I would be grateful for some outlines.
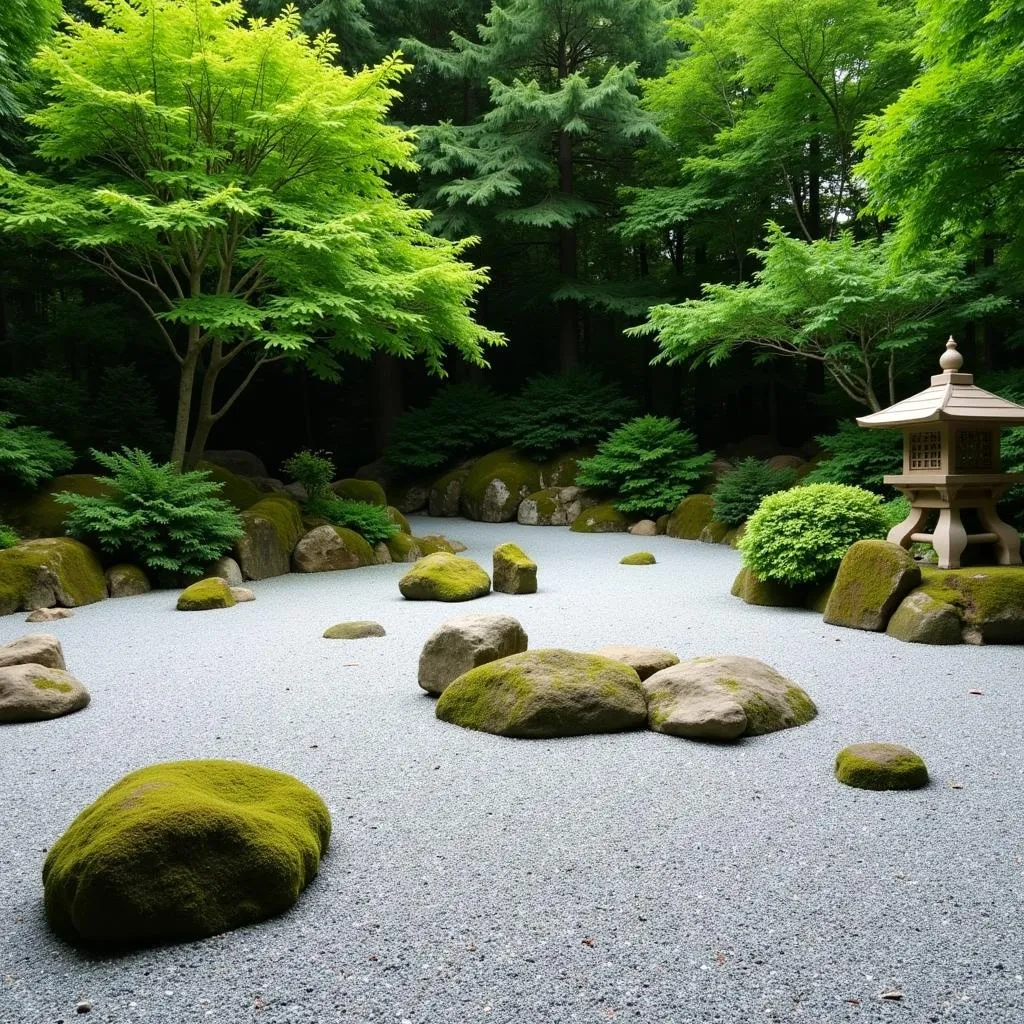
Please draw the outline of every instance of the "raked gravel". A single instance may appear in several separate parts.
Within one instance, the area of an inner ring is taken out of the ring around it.
[[[662,538],[573,534],[567,530],[419,519],[415,532],[446,531],[489,569],[492,546],[513,539],[539,562],[540,591],[530,596],[495,595],[463,605],[406,602],[398,594],[399,565],[256,582],[256,602],[221,611],[179,613],[171,591],[99,603],[41,628],[16,615],[0,619],[0,643],[40,628],[61,636],[70,670],[91,688],[92,706],[65,719],[0,729],[0,1021],[6,1024],[88,1021],[241,1024],[465,1024],[476,1021],[535,1024],[642,1020],[660,1024],[877,1021],[1018,1024],[1024,1020],[1024,760],[1024,657],[1019,647],[925,647],[825,625],[811,612],[750,608],[728,594],[739,556],[727,548]],[[50,937],[42,913],[40,869],[47,849],[81,809],[123,774],[154,761],[208,757],[243,759],[292,773],[322,793],[334,817],[334,837],[319,876],[291,913],[202,942],[118,955],[86,955]],[[723,747],[644,732],[548,741],[512,741],[441,724],[415,681],[419,648],[441,620],[469,612],[509,612],[524,624],[532,645],[587,649],[614,642],[668,647],[683,656],[737,654],[762,658],[806,688],[821,710],[810,725]],[[847,744],[870,740],[905,743],[925,757],[934,782],[917,793],[877,793],[847,789],[832,778],[834,754]],[[321,639],[323,628],[345,619],[376,619],[388,636],[351,642]],[[657,554],[655,567],[620,566],[619,557],[643,547]]]

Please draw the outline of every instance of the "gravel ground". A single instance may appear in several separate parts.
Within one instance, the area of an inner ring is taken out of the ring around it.
[[[731,549],[657,538],[428,520],[414,523],[416,533],[444,529],[488,568],[492,545],[513,538],[540,562],[541,592],[532,596],[494,595],[464,606],[403,602],[396,587],[401,565],[259,582],[256,603],[204,614],[177,614],[169,591],[93,605],[47,627],[26,626],[21,615],[0,618],[0,643],[42,627],[61,636],[70,668],[93,692],[89,709],[53,722],[4,727],[0,736],[0,1022],[46,1024],[77,1019],[111,1022],[322,1024],[336,1021],[405,1024],[650,1022],[966,1022],[1016,1024],[1024,1020],[1022,933],[1022,658],[1020,648],[927,648],[826,625],[810,612],[749,608],[728,595],[739,557]],[[86,955],[50,937],[42,915],[40,869],[46,850],[85,805],[129,770],[166,759],[212,757],[243,759],[293,773],[323,794],[334,818],[334,839],[317,881],[284,916],[205,941],[112,957]],[[731,653],[761,657],[801,684],[819,704],[820,716],[808,726],[723,747],[643,733],[542,741],[507,740],[438,723],[415,680],[419,647],[440,621],[463,613],[501,611],[521,619],[533,645],[587,649],[612,641],[666,646],[685,656]],[[927,760],[934,782],[918,793],[878,794],[842,787],[831,776],[836,751],[865,739],[907,743]],[[325,626],[356,617],[379,620],[389,635],[355,642],[321,640]],[[657,553],[656,567],[621,567],[618,558],[642,547]],[[75,1017],[79,1000],[93,1004],[89,1018]]]

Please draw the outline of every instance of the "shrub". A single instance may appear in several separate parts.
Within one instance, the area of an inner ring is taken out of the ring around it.
[[[34,488],[71,467],[75,457],[70,447],[46,431],[30,426],[15,425],[16,417],[8,412],[0,412],[0,477],[11,478],[25,487]]]
[[[345,527],[358,533],[371,545],[387,541],[400,532],[399,526],[392,521],[386,507],[357,500],[339,498],[327,495],[310,499],[304,505],[304,510],[307,516],[324,519],[336,526]]]
[[[614,505],[620,512],[656,516],[675,508],[700,480],[713,457],[710,453],[698,453],[694,434],[681,428],[679,420],[653,416],[643,416],[631,420],[612,432],[599,446],[595,456],[580,461],[576,481],[579,486],[608,491],[617,496]]]
[[[55,500],[72,507],[65,526],[72,535],[92,538],[103,551],[153,570],[176,576],[200,576],[209,564],[225,553],[242,532],[241,521],[234,509],[220,497],[221,489],[205,471],[180,472],[170,463],[158,464],[142,450],[124,448],[121,454],[92,451],[92,458],[111,475],[97,478],[113,490],[109,496],[87,496],[60,491]]]
[[[902,522],[909,516],[911,508],[910,501],[904,495],[900,495],[882,504],[881,508],[888,528],[892,528]]]
[[[294,454],[283,463],[282,469],[303,487],[311,500],[330,496],[330,486],[335,474],[335,465],[329,453],[324,451],[315,451],[304,449]]]
[[[506,414],[503,400],[488,387],[469,384],[452,384],[442,387],[425,407],[408,410],[394,424],[386,454],[387,461],[398,468],[409,470],[428,470],[449,465],[469,455],[495,446],[502,441],[505,433]]]
[[[1001,439],[1001,459],[1002,471],[1008,473],[1024,473],[1024,427],[1016,427],[1003,431]],[[1017,370],[996,374],[986,378],[985,383],[986,388],[1006,399],[1024,405],[1024,371]],[[1000,503],[1002,515],[1019,529],[1024,530],[1024,485],[1017,485],[1008,489]]]
[[[20,536],[11,528],[0,522],[0,550],[5,550],[15,546],[20,542]]]
[[[507,416],[510,443],[535,458],[544,459],[559,450],[597,441],[605,437],[635,412],[634,403],[623,395],[617,385],[605,382],[598,374],[588,370],[578,370],[558,376],[539,376],[528,381],[519,397],[510,403]]]
[[[821,436],[815,438],[828,455],[804,479],[804,484],[834,483],[859,487],[888,496],[892,492],[883,482],[884,475],[901,473],[903,441],[901,431],[880,429],[864,429],[851,422],[842,422],[836,434]]]
[[[796,470],[789,468],[774,469],[767,462],[749,457],[739,462],[735,469],[723,476],[713,491],[715,506],[715,519],[731,527],[738,527],[754,513],[764,498],[771,494],[791,488],[797,482]]]
[[[884,537],[889,529],[879,496],[858,487],[827,483],[801,486],[767,496],[748,521],[745,534],[738,545],[743,554],[744,564],[763,580],[773,580],[793,585],[823,581],[835,571],[847,550],[855,541]]]

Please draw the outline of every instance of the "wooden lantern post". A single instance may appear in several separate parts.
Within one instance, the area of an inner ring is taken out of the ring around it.
[[[870,428],[904,429],[903,473],[883,478],[909,498],[911,514],[889,532],[887,540],[908,549],[913,542],[928,542],[937,550],[939,568],[958,568],[967,544],[994,543],[998,565],[1021,565],[1021,534],[1000,519],[995,505],[1009,485],[1024,481],[1024,474],[1000,473],[1000,427],[1007,425],[1024,425],[1024,407],[997,397],[974,385],[972,374],[961,372],[963,358],[951,337],[939,362],[943,372],[931,377],[931,387],[886,409],[857,419],[859,426]],[[975,509],[983,532],[968,534],[961,517],[963,509]],[[937,521],[931,533],[924,531],[928,519],[937,514]]]

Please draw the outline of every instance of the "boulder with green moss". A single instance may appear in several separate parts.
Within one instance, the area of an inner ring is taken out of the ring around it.
[[[889,620],[886,630],[888,635],[905,642],[941,645],[961,644],[962,640],[960,615],[954,605],[936,599],[924,590],[917,590],[906,596]]]
[[[431,486],[428,498],[428,514],[437,517],[454,517],[459,515],[462,489],[463,483],[469,472],[469,465],[464,465],[445,474],[441,477]]]
[[[891,616],[907,594],[921,583],[921,570],[909,553],[901,547],[883,540],[863,540],[852,544],[842,560],[824,612],[824,621],[830,624],[871,631],[884,631]]]
[[[443,622],[427,640],[421,652],[418,667],[418,684],[429,693],[439,695],[458,677],[479,666],[526,651],[528,647],[528,638],[520,623],[510,615],[490,614],[464,616]]]
[[[31,494],[5,494],[0,501],[1,518],[17,531],[20,536],[27,539],[46,538],[64,536],[66,520],[72,510],[70,506],[57,502],[55,497],[58,493],[65,492],[91,497],[104,497],[113,494],[113,489],[95,476],[87,474],[70,474],[56,477],[40,490]]]
[[[879,791],[916,789],[927,785],[929,778],[925,763],[915,752],[902,745],[886,743],[861,743],[846,747],[836,756],[835,773],[839,782],[852,787]]]
[[[234,542],[233,554],[246,579],[258,580],[286,574],[291,570],[291,556],[296,544],[306,531],[298,503],[288,496],[275,494],[264,497],[241,515],[244,534]]]
[[[945,570],[927,567],[923,569],[921,591],[935,600],[955,608],[961,620],[963,641],[976,644],[1024,644],[1024,566],[1000,566],[996,567],[977,567]]]
[[[581,460],[593,456],[596,450],[592,448],[582,448],[560,453],[541,465],[541,488],[563,488],[575,486]]]
[[[729,741],[744,736],[760,735],[804,724],[816,716],[817,708],[809,696],[797,685],[769,666],[753,658],[733,656],[692,658],[656,673],[643,682],[648,701],[650,727],[656,731],[685,738]]]
[[[829,577],[824,580],[806,586],[805,590],[804,607],[820,614],[824,614],[835,585],[835,577]]]
[[[744,523],[738,527],[728,530],[726,534],[722,537],[721,543],[735,549],[746,532],[746,524]]]
[[[385,508],[389,519],[401,532],[411,536],[412,531],[411,526],[407,518],[399,509],[390,505]]]
[[[460,602],[485,596],[490,592],[491,582],[486,572],[475,562],[470,559],[443,552],[438,552],[419,559],[399,582],[399,590],[405,598],[412,600],[430,600],[446,602]]]
[[[452,554],[456,553],[455,546],[447,538],[440,534],[432,534],[421,537],[414,538],[424,556],[440,552]]]
[[[520,504],[517,514],[518,522],[524,525],[545,526],[563,526],[571,524],[584,508],[594,504],[594,500],[587,500],[586,493],[580,488],[574,486],[546,488],[529,494]]]
[[[629,517],[615,508],[614,504],[604,503],[585,509],[572,521],[570,529],[574,532],[592,533],[627,532],[631,524]]]
[[[227,581],[217,576],[196,581],[180,593],[176,606],[178,611],[196,611],[220,609],[234,607],[237,602]]]
[[[76,943],[120,947],[202,939],[287,911],[316,875],[332,831],[329,811],[318,795],[292,776],[238,761],[200,760],[158,764],[133,772],[118,782],[81,813],[48,852],[43,868],[46,917],[60,937]]]
[[[679,657],[669,650],[631,645],[605,645],[593,652],[595,655],[624,663],[634,669],[642,681],[655,673],[679,663]]]
[[[697,539],[702,543],[717,544],[724,543],[726,538],[730,532],[729,527],[725,524],[712,520],[701,531]]]
[[[537,577],[538,565],[521,548],[513,543],[504,543],[496,547],[493,552],[493,586],[495,591],[508,594],[532,594],[537,592]]]
[[[342,639],[349,640],[382,637],[386,635],[385,629],[377,622],[365,620],[337,623],[324,631],[323,637],[327,639]]]
[[[356,500],[383,507],[387,506],[388,502],[384,488],[377,481],[354,478],[345,478],[332,483],[331,487],[335,495],[341,499]]]
[[[620,564],[630,566],[647,566],[656,564],[656,558],[652,553],[645,551],[641,551],[629,554],[620,559]]]
[[[0,666],[0,723],[28,722],[55,718],[80,710],[89,704],[89,694],[83,685],[65,670],[34,663]]]
[[[132,564],[123,563],[112,566],[105,573],[109,597],[114,598],[136,596],[150,592],[151,586],[148,578],[143,570],[137,566]]]
[[[440,696],[435,713],[441,720],[465,727],[505,736],[524,738],[544,738],[613,732],[643,727],[646,720],[646,705],[638,674],[626,664],[602,657],[555,649],[544,649],[516,654],[475,668],[454,680]]]
[[[221,485],[221,496],[240,512],[244,512],[262,499],[266,493],[254,481],[227,468],[208,461],[202,461],[197,464],[197,469],[205,471],[211,479]]]
[[[107,585],[102,567],[94,552],[79,541],[66,537],[27,541],[0,552],[0,615],[56,606],[72,608],[102,600],[107,597]]]
[[[410,535],[403,532],[395,535],[385,542],[392,561],[398,563],[412,563],[423,557],[424,553],[418,541]]]
[[[678,539],[698,540],[703,530],[714,520],[714,500],[708,494],[696,494],[685,497],[669,516],[666,526],[666,535]]]
[[[377,564],[371,545],[361,535],[350,529],[327,524],[315,528],[306,533],[297,543],[292,554],[292,564],[295,571],[303,573],[344,570]]]
[[[791,608],[804,607],[807,599],[807,587],[795,586],[772,580],[762,580],[749,567],[743,566],[732,584],[731,594],[741,598],[745,603],[756,606]]]
[[[386,491],[387,500],[389,504],[407,515],[420,512],[428,505],[430,484],[420,481],[389,485]]]
[[[463,515],[472,520],[487,522],[508,522],[516,519],[518,508],[523,499],[541,488],[540,467],[515,449],[505,448],[484,456],[473,463],[462,483],[460,505]]]

